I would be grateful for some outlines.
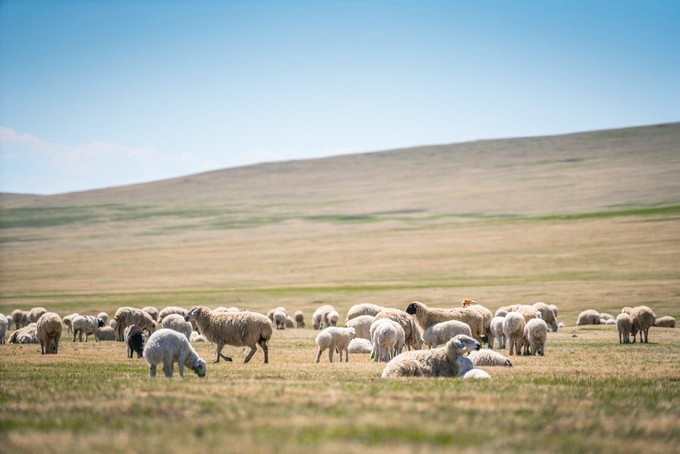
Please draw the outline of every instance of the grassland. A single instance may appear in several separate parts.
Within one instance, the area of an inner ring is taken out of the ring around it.
[[[0,196],[0,313],[40,305],[61,313],[112,311],[121,305],[232,305],[263,312],[279,305],[310,314],[317,305],[330,302],[343,314],[352,304],[363,301],[403,308],[415,298],[443,308],[470,296],[490,307],[541,300],[557,304],[567,328],[550,337],[545,358],[515,358],[515,367],[491,370],[492,382],[470,383],[453,380],[379,380],[380,366],[356,355],[349,364],[314,364],[313,330],[275,332],[269,365],[263,366],[259,352],[251,364],[241,365],[242,352],[232,348],[236,363],[210,366],[208,377],[150,381],[141,360],[126,360],[123,347],[116,343],[65,344],[57,357],[41,357],[36,346],[0,347],[0,452],[71,451],[82,448],[141,452],[195,450],[240,452],[375,451],[435,451],[676,452],[680,441],[680,335],[672,329],[652,329],[650,344],[620,346],[612,327],[574,328],[577,312],[589,307],[615,314],[625,305],[647,304],[659,315],[680,315],[680,124],[552,137],[478,142],[247,167],[133,186],[51,196]],[[198,345],[199,352],[210,358],[210,346]]]

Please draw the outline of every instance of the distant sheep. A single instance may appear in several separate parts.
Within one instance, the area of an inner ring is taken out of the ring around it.
[[[73,313],[63,317],[62,321],[67,327],[67,332],[70,333],[72,332],[72,320],[78,316],[80,315],[77,313]]]
[[[123,340],[125,328],[132,325],[137,325],[140,329],[145,330],[150,334],[156,329],[156,322],[154,322],[150,314],[139,309],[129,307],[125,307],[116,311],[115,319],[117,323],[117,327],[119,335],[119,339]],[[172,313],[167,313],[161,320],[162,320]]]
[[[18,309],[12,310],[11,316],[14,322],[15,330],[17,330],[26,326],[30,323],[29,320],[29,312]]]
[[[98,328],[96,334],[99,341],[116,341],[116,332],[114,328],[110,326],[103,326],[105,327]],[[116,322],[113,319],[112,322]]]
[[[185,366],[194,371],[198,377],[205,377],[207,369],[206,362],[200,357],[184,335],[173,330],[163,328],[153,333],[149,338],[143,352],[143,356],[149,365],[150,375],[152,378],[156,376],[157,365],[162,363],[163,367],[164,375],[168,378],[172,377],[174,362],[177,362],[179,367],[179,374],[183,379]]]
[[[597,310],[589,309],[583,311],[578,315],[576,323],[577,326],[590,325],[596,325],[600,324],[600,314]]]
[[[491,325],[491,336],[489,344],[489,348],[493,348],[493,339],[495,338],[498,342],[499,349],[505,349],[506,345],[506,339],[503,330],[503,325],[504,317],[499,316],[495,316],[492,320]]]
[[[513,355],[515,351],[517,355],[521,355],[521,349],[526,323],[523,316],[517,312],[509,312],[503,320],[503,331],[507,342],[509,342],[509,355]]]
[[[502,307],[495,311],[494,317],[505,317],[509,312],[508,310]]]
[[[192,331],[192,327],[190,323],[186,321],[182,315],[176,314],[171,314],[166,316],[161,323],[163,328],[172,329],[185,335],[185,337],[189,340],[191,336]]]
[[[76,336],[78,336],[79,341],[82,342],[82,337],[85,333],[85,342],[87,342],[90,334],[94,336],[96,342],[98,342],[97,330],[104,326],[104,321],[93,316],[85,315],[80,315],[72,320],[73,342],[76,342]]]
[[[464,334],[471,337],[471,329],[466,323],[456,320],[449,320],[449,321],[438,323],[428,328],[423,332],[422,337],[424,344],[431,348],[435,348],[439,345],[444,344],[457,335]]]
[[[276,329],[283,330],[285,330],[286,326],[286,322],[287,314],[280,310],[278,310],[273,313],[273,320],[276,326]]]
[[[556,318],[558,317],[558,309],[556,305],[554,304],[549,304],[549,306],[553,311]]]
[[[295,322],[294,318],[289,315],[286,317],[286,321],[285,324],[286,328],[295,328]]]
[[[467,308],[472,310],[482,317],[483,323],[484,335],[486,336],[487,342],[493,342],[490,340],[491,334],[490,327],[494,314],[487,308],[475,301],[470,299],[466,299],[461,302],[462,307]]]
[[[323,318],[323,327],[327,327],[336,326],[338,322],[340,318],[338,311],[333,310],[326,313],[325,314]]]
[[[96,317],[104,321],[104,324],[107,325],[109,320],[109,317],[107,313],[105,312],[100,312]]]
[[[348,349],[349,353],[364,354],[368,354],[372,352],[373,347],[371,343],[368,339],[360,338],[356,338],[351,340]]]
[[[626,313],[622,313],[617,315],[616,321],[619,338],[619,344],[625,344],[630,343],[630,334],[632,330],[633,322],[632,318]]]
[[[356,333],[356,337],[369,340],[370,338],[370,329],[371,325],[375,319],[375,317],[370,315],[360,315],[362,316],[355,317],[349,320],[345,324],[345,326],[354,328]]]
[[[518,305],[509,312],[520,313],[523,317],[526,323],[533,319],[537,318],[541,318],[541,314],[533,306],[527,305]]]
[[[0,314],[0,344],[5,344],[5,339],[9,324],[9,320],[4,314]]]
[[[151,306],[147,306],[143,308],[142,307],[142,311],[148,313],[151,317],[154,322],[158,322],[159,314],[159,312],[155,307]]]
[[[565,324],[562,322],[561,321],[558,325],[558,326],[560,329],[565,328]]]
[[[397,309],[387,308],[375,315],[375,320],[386,318],[396,322],[404,329],[406,346],[409,349],[420,349],[422,346],[422,334],[414,317],[406,312]]]
[[[484,366],[497,366],[512,367],[511,361],[503,355],[492,350],[488,349],[482,349],[470,352],[468,358],[471,360],[475,367]]]
[[[609,320],[615,320],[615,319],[611,314],[605,313],[600,313],[599,316],[600,320],[600,324],[606,324],[606,321]]]
[[[388,319],[378,319],[373,322],[370,329],[371,341],[373,347],[372,354],[373,360],[377,362],[387,362],[403,350],[405,342],[405,334],[403,328],[395,321]]]
[[[184,316],[189,312],[185,309],[180,307],[174,306],[170,306],[163,308],[158,314],[158,321],[162,321],[166,316],[173,314],[178,314]]]
[[[636,333],[640,332],[640,342],[643,342],[643,333],[644,335],[644,342],[648,343],[648,334],[650,327],[654,326],[656,319],[654,312],[648,306],[638,306],[631,309],[629,308],[624,308],[622,312],[630,315],[633,321],[633,325],[631,333],[633,338],[633,342],[635,342]]]
[[[355,336],[355,332],[353,328],[326,327],[317,335],[315,340],[318,347],[316,358],[316,363],[319,363],[321,355],[325,350],[329,350],[329,361],[333,363],[333,352],[337,350],[340,356],[340,362],[342,362],[343,352],[345,353],[345,362],[348,362],[349,354],[348,348],[351,341]]]
[[[616,325],[616,320],[614,319],[609,319],[604,322],[604,325]]]
[[[221,306],[212,310],[213,313],[222,312],[240,312],[240,310],[239,308],[234,306],[229,307],[225,307]]]
[[[484,317],[471,308],[461,308],[463,307],[449,309],[431,308],[419,301],[414,301],[408,305],[406,312],[414,316],[421,328],[424,330],[435,324],[451,320],[457,320],[466,323],[471,329],[472,337],[481,343],[484,332]]]
[[[14,325],[14,321],[10,314],[5,315],[6,318],[8,323],[8,330],[13,330],[15,329]]]
[[[39,342],[37,336],[37,323],[31,323],[27,325],[14,331],[10,337],[8,342],[11,344],[38,344]]]
[[[47,313],[47,310],[43,307],[35,307],[30,310],[28,315],[29,323],[37,323],[37,322],[43,314]]]
[[[323,305],[318,307],[313,314],[312,319],[312,325],[315,330],[322,329],[323,327],[325,317],[328,312],[335,311],[334,307],[330,305]]]
[[[62,331],[62,321],[58,314],[51,312],[46,312],[38,319],[36,327],[37,337],[41,347],[41,354],[57,354]]]
[[[546,323],[553,332],[557,332],[559,327],[557,320],[557,316],[554,310],[548,304],[541,302],[535,302],[532,306],[539,314],[539,315]]]
[[[267,317],[269,318],[272,323],[275,323],[274,314],[277,312],[283,312],[287,317],[288,313],[287,311],[284,307],[280,306],[271,310],[267,313]]]
[[[373,317],[386,308],[375,304],[365,303],[361,303],[352,306],[348,311],[345,322],[346,322],[360,316],[368,315]]]
[[[305,326],[305,322],[304,315],[302,311],[296,311],[294,315],[295,320],[297,329],[298,328],[304,328]]]
[[[534,355],[538,354],[544,357],[545,349],[545,344],[547,339],[548,327],[544,320],[538,318],[529,320],[530,321],[526,323],[524,331],[524,341],[527,347],[524,353]]]
[[[480,349],[480,343],[471,337],[463,335],[459,335],[450,340],[444,347],[429,350],[411,351],[399,354],[388,363],[382,373],[382,378],[410,377],[415,376],[437,377],[442,376],[455,377],[459,375],[459,364],[457,358],[466,352]]]
[[[135,351],[140,359],[143,355],[144,347],[144,338],[142,329],[135,325],[130,325],[125,329],[124,336],[124,341],[126,345],[127,349],[127,354],[128,358],[132,358]]]
[[[656,322],[654,326],[658,327],[671,328],[675,328],[675,319],[671,316],[665,316],[657,319],[656,318]]]

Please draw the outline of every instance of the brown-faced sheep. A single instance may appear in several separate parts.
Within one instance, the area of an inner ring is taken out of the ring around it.
[[[422,348],[422,334],[414,317],[406,312],[392,308],[387,308],[375,315],[375,320],[386,318],[396,322],[403,328],[405,335],[405,342],[408,349],[418,349]]]
[[[456,308],[448,309],[430,308],[422,302],[414,301],[408,305],[406,312],[414,316],[421,328],[424,330],[435,324],[451,320],[457,320],[467,324],[470,328],[472,333],[472,337],[481,343],[484,332],[484,318],[471,308]]]
[[[51,312],[46,312],[38,319],[36,327],[37,337],[41,347],[41,354],[57,354],[62,331],[62,321],[58,314]]]

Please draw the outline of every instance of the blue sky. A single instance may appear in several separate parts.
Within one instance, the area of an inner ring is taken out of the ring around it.
[[[676,121],[680,120],[680,2],[674,1],[338,1],[48,1],[17,0],[0,2],[0,192],[56,193],[144,181],[245,164],[488,138],[538,135]]]

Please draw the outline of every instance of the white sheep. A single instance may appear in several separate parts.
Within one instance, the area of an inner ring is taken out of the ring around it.
[[[499,349],[505,349],[506,345],[506,339],[503,330],[503,325],[504,317],[499,316],[495,316],[492,320],[490,330],[491,328],[491,337],[489,340],[489,348],[493,348],[493,339],[495,338],[498,342]]]
[[[28,314],[28,318],[30,323],[37,323],[37,322],[42,315],[48,312],[44,307],[35,307],[30,310]]]
[[[375,319],[375,317],[370,315],[362,315],[353,318],[349,320],[345,323],[345,327],[350,327],[354,328],[356,333],[356,337],[359,338],[370,340],[370,329],[371,325]]]
[[[544,357],[545,349],[545,344],[547,339],[548,327],[546,323],[543,319],[538,318],[536,319],[532,319],[527,322],[524,330],[525,354],[537,355],[537,353]]]
[[[289,315],[286,317],[285,327],[288,328],[295,328],[295,321],[293,317]]]
[[[342,362],[343,352],[345,353],[345,362],[348,362],[348,348],[351,341],[355,336],[355,332],[353,328],[328,327],[323,329],[317,336],[315,340],[318,347],[316,362],[319,363],[321,355],[324,350],[329,349],[329,361],[333,363],[333,351],[338,350],[340,357],[340,362]]]
[[[614,319],[609,319],[604,322],[604,325],[616,325],[616,320]]]
[[[97,338],[101,341],[116,341],[116,333],[115,328],[109,326],[105,326],[97,329]],[[116,322],[113,319],[112,322]]]
[[[450,340],[444,347],[427,350],[419,350],[409,351],[399,354],[388,363],[382,373],[382,378],[390,378],[410,376],[426,376],[430,377],[441,376],[450,376],[455,377],[459,375],[459,366],[458,357],[466,352],[480,349],[480,343],[470,336],[463,335],[459,335]]]
[[[538,312],[540,317],[546,322],[553,332],[557,332],[559,327],[557,321],[557,317],[555,311],[548,304],[541,302],[537,302],[531,306]]]
[[[506,308],[502,307],[495,311],[494,317],[505,317],[509,312]]]
[[[400,325],[404,331],[407,349],[420,349],[422,346],[422,333],[415,318],[407,312],[392,308],[387,308],[375,315],[375,321],[382,319],[389,319],[394,321]]]
[[[619,343],[630,343],[630,334],[632,330],[633,321],[630,315],[626,313],[619,313],[616,319],[617,329],[619,337]]]
[[[371,342],[367,339],[363,338],[358,338],[358,337],[351,340],[348,349],[349,353],[367,354],[371,353],[373,349]]]
[[[510,312],[505,317],[503,321],[503,332],[508,343],[509,341],[509,355],[512,355],[515,351],[519,356],[521,353],[521,349],[524,331],[526,324],[524,317],[519,312]]]
[[[8,342],[11,344],[26,344],[39,343],[37,336],[37,323],[31,323],[14,331],[10,337]]]
[[[318,307],[313,314],[312,319],[312,325],[315,330],[322,329],[325,317],[327,313],[336,310],[330,305],[323,305]]]
[[[658,327],[671,328],[675,328],[675,321],[674,317],[670,316],[665,316],[658,318],[655,323],[654,326]]]
[[[403,328],[395,321],[387,319],[377,319],[371,326],[370,332],[371,336],[371,342],[373,346],[372,355],[373,360],[377,362],[387,362],[403,350],[405,342],[405,334]]]
[[[205,377],[207,368],[206,363],[197,353],[190,343],[186,336],[174,330],[162,328],[154,332],[149,338],[143,351],[143,357],[148,362],[151,378],[155,377],[157,365],[162,363],[165,376],[169,378],[173,376],[173,370],[174,362],[178,362],[180,378],[184,376],[184,366],[188,367],[192,370],[200,377]]]
[[[62,321],[67,327],[67,332],[70,333],[72,332],[72,320],[80,315],[77,313],[73,313],[63,317]]]
[[[333,310],[328,312],[327,312],[323,318],[323,326],[326,327],[336,326],[340,318],[339,314],[337,311]]]
[[[469,371],[465,374],[463,375],[463,379],[490,379],[491,377],[486,371],[479,369],[476,369],[476,368]]]
[[[439,345],[447,343],[450,339],[460,334],[472,336],[471,328],[466,323],[456,320],[449,320],[449,321],[438,323],[427,328],[422,335],[423,342],[431,348],[437,347]]]
[[[367,315],[371,316],[375,316],[385,308],[381,306],[375,304],[367,303],[361,303],[352,306],[348,311],[345,322],[347,322],[357,317]]]
[[[163,328],[172,329],[185,335],[189,341],[192,331],[192,325],[185,320],[184,316],[177,314],[170,314],[163,319],[161,323]]]
[[[93,316],[85,315],[80,315],[72,319],[73,341],[74,343],[76,340],[76,336],[78,336],[80,342],[82,342],[82,337],[85,333],[85,342],[87,342],[90,334],[94,336],[96,342],[98,342],[97,329],[104,326],[104,321]]]
[[[5,344],[5,337],[8,329],[9,323],[8,319],[4,314],[0,314],[0,344]]]
[[[38,320],[36,327],[37,336],[41,347],[41,354],[57,354],[62,331],[62,321],[58,314],[51,312],[45,312]]]
[[[600,324],[600,314],[597,310],[589,309],[583,311],[578,315],[576,324],[577,326],[588,325],[595,325]]]
[[[299,328],[304,328],[305,326],[305,320],[304,315],[302,311],[296,311],[294,315],[294,318],[296,323],[296,327]]]
[[[143,308],[142,307],[142,311],[148,313],[151,317],[154,322],[158,322],[159,314],[158,310],[155,307],[151,306],[147,306]]]
[[[565,327],[566,325],[562,322],[561,321],[558,325],[559,328],[561,329]]]
[[[192,331],[192,332],[190,336],[190,342],[194,343],[195,342],[207,342],[207,341],[206,337],[202,335],[195,331]]]
[[[481,349],[477,351],[470,352],[468,358],[471,360],[475,367],[482,366],[499,366],[512,367],[511,361],[503,355],[495,351],[488,349]]]
[[[286,323],[287,315],[284,311],[278,310],[273,312],[273,320],[275,324],[277,329],[282,330],[286,329]]]

